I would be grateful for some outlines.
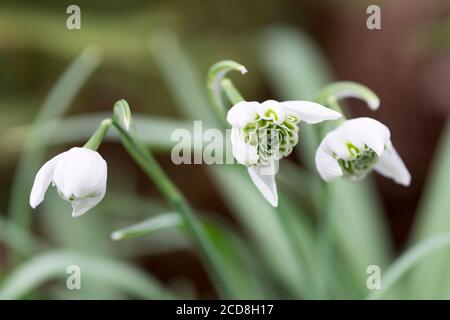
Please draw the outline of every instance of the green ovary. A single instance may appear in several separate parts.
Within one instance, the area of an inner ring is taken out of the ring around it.
[[[297,124],[299,121],[295,116],[287,116],[283,122],[279,124],[267,119],[258,118],[253,122],[249,123],[244,129],[245,142],[257,148],[257,151],[259,156],[258,165],[269,165],[271,159],[278,160],[289,155],[292,151],[294,146],[298,143],[298,128]]]
[[[374,166],[378,161],[379,157],[372,149],[367,146],[365,146],[362,152],[357,148],[350,144],[347,145],[347,146],[354,159],[348,160],[341,159],[337,159],[339,164],[342,169],[344,173],[344,177],[353,180],[358,180],[363,178],[371,171]]]

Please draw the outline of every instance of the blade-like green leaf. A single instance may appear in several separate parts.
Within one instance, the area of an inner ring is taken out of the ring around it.
[[[432,236],[438,234],[450,231],[450,135],[450,122],[448,122],[445,130],[442,135],[434,158],[426,188],[419,205],[416,221],[412,232],[411,241],[417,242]],[[446,299],[450,297],[450,276],[446,273],[450,266],[449,250],[442,250],[429,256],[426,261],[421,262],[412,272],[410,280],[410,293],[414,298],[429,299]]]
[[[368,297],[370,299],[379,299],[385,295],[396,284],[400,278],[416,264],[420,261],[422,261],[435,251],[445,248],[450,246],[450,233],[443,233],[445,234],[436,235],[421,242],[407,251],[395,261],[383,275],[382,280],[382,286],[379,290],[375,290],[370,293]]]
[[[168,213],[163,213],[147,219],[141,222],[128,227],[123,228],[119,230],[115,231],[110,235],[113,240],[119,240],[144,236],[151,235],[156,232],[172,228],[177,228],[182,227],[183,223],[182,219],[178,213],[174,212]]]
[[[256,280],[255,276],[256,272],[252,269],[250,269],[247,260],[251,258],[251,253],[245,247],[244,243],[233,233],[225,228],[211,222],[204,221],[203,224],[208,234],[212,240],[216,250],[221,252],[220,256],[223,264],[228,274],[228,282],[234,289],[237,298],[242,299],[261,299],[264,297],[262,289]],[[116,240],[152,235],[157,232],[175,228],[184,230],[183,220],[177,212],[169,212],[149,218],[137,224],[116,231],[112,233],[111,237]]]
[[[99,280],[106,285],[111,286],[120,290],[125,294],[144,299],[165,299],[173,297],[170,293],[159,284],[156,280],[139,270],[124,263],[109,259],[96,257],[68,251],[51,251],[34,257],[17,267],[2,283],[0,289],[0,299],[13,299],[24,298],[34,290],[51,279],[61,278],[65,279],[69,276],[66,272],[68,266],[75,265],[79,266],[81,271],[81,284],[82,288],[89,287],[90,283],[89,279],[95,279],[97,284]]]

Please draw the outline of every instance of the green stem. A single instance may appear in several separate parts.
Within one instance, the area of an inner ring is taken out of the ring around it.
[[[379,299],[408,271],[417,263],[433,252],[440,249],[450,246],[450,233],[446,233],[440,235],[434,236],[422,242],[410,249],[397,259],[384,274],[382,277],[381,289],[372,291],[367,298],[371,300]]]
[[[85,144],[83,147],[86,148],[96,151],[102,142],[104,140],[103,139],[106,135],[112,123],[112,119],[108,118],[108,119],[103,120],[98,128],[90,138]]]
[[[233,105],[238,103],[244,100],[243,96],[240,93],[234,85],[230,79],[223,79],[221,82],[221,87],[224,91],[226,94],[228,98]]]
[[[247,72],[246,68],[242,65],[234,61],[229,60],[225,60],[214,64],[208,71],[207,82],[207,90],[210,103],[221,120],[225,121],[226,117],[226,109],[224,104],[222,100],[222,96],[221,91],[222,82],[227,73],[234,70],[244,74]]]
[[[122,142],[127,151],[157,187],[163,195],[177,212],[182,216],[183,220],[195,243],[199,248],[209,266],[208,270],[211,276],[216,282],[219,293],[226,297],[232,297],[231,291],[226,280],[225,271],[215,250],[198,218],[194,214],[192,209],[182,194],[165,173],[160,166],[149,150],[140,144],[136,139],[123,129],[123,127],[115,120],[113,120],[113,125],[117,130],[121,136]]]

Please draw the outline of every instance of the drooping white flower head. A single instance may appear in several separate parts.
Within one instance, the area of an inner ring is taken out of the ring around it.
[[[373,169],[385,176],[391,178],[396,182],[405,186],[409,186],[411,179],[410,174],[406,167],[393,146],[390,139],[390,131],[385,125],[374,119],[364,117],[348,120],[334,130],[328,133],[323,140],[317,150],[315,160],[317,169],[322,178],[326,181],[330,181],[336,178],[341,177],[347,178],[351,180],[358,180],[363,178]]]
[[[249,176],[268,202],[274,206],[278,205],[278,198],[275,180],[276,166],[277,161],[289,155],[298,141],[298,124],[301,120],[312,125],[326,120],[334,120],[342,117],[339,113],[316,103],[305,101],[291,101],[281,102],[269,100],[262,103],[242,101],[233,106],[228,112],[227,120],[232,127],[231,134],[232,151],[235,158],[238,162],[248,167]]]
[[[98,152],[85,148],[75,147],[54,157],[43,165],[36,175],[30,196],[30,204],[32,208],[36,208],[44,199],[46,191],[51,183],[56,187],[61,198],[71,203],[73,209],[72,216],[76,217],[81,215],[99,203],[106,193],[107,167],[106,161],[102,158]]]

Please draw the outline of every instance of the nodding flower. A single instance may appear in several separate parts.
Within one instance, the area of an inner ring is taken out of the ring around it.
[[[40,169],[36,175],[30,196],[30,204],[32,208],[36,208],[44,199],[46,191],[51,183],[55,186],[60,197],[70,203],[73,209],[72,216],[76,217],[81,215],[99,203],[106,193],[107,167],[106,161],[102,158],[98,152],[85,148],[75,147],[56,156],[44,164]]]
[[[236,104],[228,111],[227,118],[228,123],[232,126],[231,135],[232,151],[235,158],[239,163],[247,166],[250,177],[263,196],[271,205],[276,207],[278,203],[277,189],[275,179],[276,170],[273,169],[279,160],[289,155],[298,142],[299,122],[303,121],[309,124],[313,124],[328,120],[334,120],[340,118],[341,114],[314,102],[304,101],[291,101],[281,102],[269,100],[262,103],[243,101]]]
[[[383,124],[376,120],[365,117],[348,120],[326,135],[317,150],[315,160],[317,169],[322,178],[327,182],[339,177],[343,177],[352,180],[360,180],[373,170],[387,177],[392,179],[397,183],[405,186],[409,186],[411,181],[411,177],[408,170],[393,146],[390,137],[390,130]]]

